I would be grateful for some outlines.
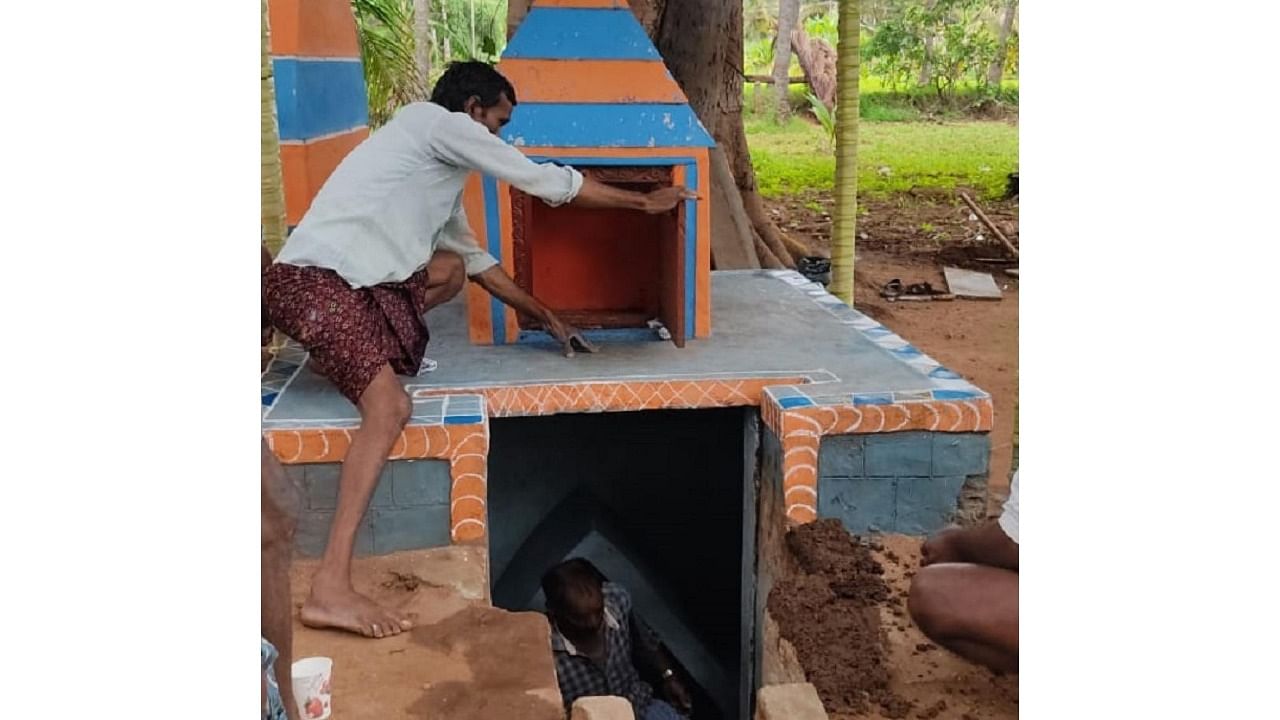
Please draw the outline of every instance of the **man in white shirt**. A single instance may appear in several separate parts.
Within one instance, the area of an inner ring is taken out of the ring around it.
[[[1018,579],[1019,557],[1018,514],[1018,476],[1015,472],[1009,497],[999,518],[974,528],[949,528],[928,539],[922,547],[922,567],[913,578],[908,599],[908,609],[917,625],[932,640],[964,657],[1000,672],[1018,672]]]
[[[394,636],[411,626],[408,620],[353,591],[349,574],[356,533],[389,452],[410,416],[411,403],[396,375],[418,374],[429,338],[424,314],[458,294],[468,276],[492,295],[523,313],[541,320],[570,357],[575,350],[595,351],[580,333],[515,284],[490,255],[478,247],[460,200],[465,181],[473,170],[498,178],[552,205],[631,209],[655,214],[668,212],[695,195],[683,187],[666,187],[644,195],[596,183],[570,167],[536,164],[496,136],[517,103],[515,90],[501,74],[483,62],[454,63],[437,82],[430,102],[410,103],[347,155],[325,183],[263,279],[265,303],[273,325],[308,349],[312,368],[329,379],[358,408],[362,422],[343,463],[338,503],[325,552],[300,616],[305,625],[343,629],[370,637]]]

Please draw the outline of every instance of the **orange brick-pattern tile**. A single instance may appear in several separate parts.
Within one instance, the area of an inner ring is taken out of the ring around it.
[[[817,516],[818,455],[821,437],[831,435],[925,430],[936,432],[990,432],[994,423],[994,407],[989,397],[963,401],[941,401],[879,405],[840,405],[782,409],[770,398],[762,405],[762,419],[780,438],[783,455],[783,478],[785,513],[790,525],[812,522]]]
[[[439,459],[449,461],[451,478],[450,501],[451,537],[454,543],[483,541],[487,531],[487,476],[488,422],[480,424],[460,425],[423,425],[406,427],[391,449],[388,460]],[[283,464],[325,463],[342,462],[350,446],[353,429],[338,428],[268,429],[265,434],[270,447]]]
[[[791,377],[601,382],[441,389],[419,388],[412,393],[415,398],[449,394],[479,394],[485,397],[489,417],[515,417],[548,415],[560,413],[677,409],[694,409],[761,405],[762,391],[766,386],[803,384],[809,380],[804,376]]]

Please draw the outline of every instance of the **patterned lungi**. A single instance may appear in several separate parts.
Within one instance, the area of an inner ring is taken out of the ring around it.
[[[309,351],[313,368],[334,383],[342,394],[355,405],[384,364],[388,364],[399,375],[416,375],[420,367],[429,339],[429,332],[423,320],[428,274],[425,266],[403,282],[382,284],[363,288],[353,288],[335,272],[328,269],[276,263],[264,270],[264,302],[273,325]]]

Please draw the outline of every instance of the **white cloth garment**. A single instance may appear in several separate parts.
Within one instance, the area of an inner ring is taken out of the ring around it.
[[[478,247],[461,202],[463,186],[473,169],[498,178],[554,206],[570,202],[582,188],[583,176],[571,167],[535,163],[463,113],[452,113],[434,103],[420,102],[407,105],[344,158],[325,183],[277,257],[278,262],[302,266],[316,266],[334,270],[354,288],[403,281],[428,263],[437,248],[454,251],[464,259],[468,276],[474,276],[497,264],[496,259]]]
[[[1019,519],[1018,472],[1015,471],[1012,481],[1010,494],[1003,507],[1003,511],[998,521],[1001,528],[1015,543],[1019,543]]]

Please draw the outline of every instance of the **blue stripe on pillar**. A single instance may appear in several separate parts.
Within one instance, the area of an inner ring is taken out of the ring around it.
[[[485,174],[482,178],[483,197],[485,210],[485,235],[488,252],[495,258],[502,260],[501,228],[498,204],[500,200],[497,180]],[[499,345],[506,343],[504,304],[495,297],[490,297],[493,343]]]
[[[691,340],[696,336],[696,310],[697,288],[696,282],[698,237],[697,232],[698,200],[685,200],[685,207],[685,296],[685,338]],[[697,162],[686,163],[686,184],[689,190],[698,191],[699,182]]]
[[[689,106],[682,104],[592,104],[560,103],[521,103],[514,110],[511,121],[502,131],[502,138],[517,146],[573,148],[578,147],[713,147],[714,142]]]
[[[272,58],[280,137],[283,142],[305,140],[366,125],[368,121],[368,107],[362,67],[359,58],[327,60],[288,58]]]
[[[583,9],[535,7],[527,14],[503,54],[504,58],[650,60],[661,60],[658,52],[631,11],[627,9]]]

